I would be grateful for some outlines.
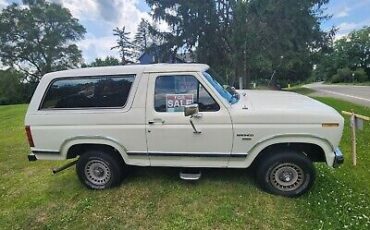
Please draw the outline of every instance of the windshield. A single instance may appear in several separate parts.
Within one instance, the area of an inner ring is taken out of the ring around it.
[[[203,73],[203,74],[205,78],[212,86],[218,93],[221,96],[226,99],[229,103],[233,104],[237,102],[238,100],[238,99],[237,95],[233,94],[235,95],[232,94],[223,87],[211,74],[211,72],[212,71],[208,70],[204,72]]]

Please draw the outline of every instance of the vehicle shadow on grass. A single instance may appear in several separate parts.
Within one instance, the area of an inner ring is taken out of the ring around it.
[[[164,180],[169,181],[174,183],[179,182],[193,184],[197,184],[197,182],[207,181],[208,182],[219,182],[226,181],[229,183],[241,183],[255,184],[255,180],[254,173],[252,169],[237,169],[215,168],[200,168],[201,174],[201,178],[197,181],[185,181],[180,179],[179,175],[180,171],[185,168],[175,167],[130,167],[127,177],[124,183],[135,183],[135,181],[148,180]]]
[[[120,185],[116,187],[119,189],[126,186],[140,186],[144,184],[148,185],[163,184],[181,185],[190,186],[199,186],[205,183],[210,184],[223,184],[243,186],[245,185],[254,187],[258,187],[255,181],[254,171],[250,168],[244,169],[209,168],[200,168],[202,174],[200,179],[196,181],[187,181],[180,179],[179,174],[182,168],[176,167],[148,167],[130,166],[128,169],[127,174]],[[68,169],[55,175],[50,172],[49,181],[48,191],[52,194],[57,194],[62,193],[66,187],[77,192],[84,188],[85,188],[78,179],[74,169]]]

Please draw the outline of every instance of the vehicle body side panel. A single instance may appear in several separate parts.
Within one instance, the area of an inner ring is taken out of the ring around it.
[[[45,89],[48,85],[42,81],[31,103],[32,109],[29,110],[26,119],[26,125],[31,123],[31,130],[35,145],[31,150],[36,152],[37,159],[42,159],[55,160],[66,159],[67,152],[70,147],[75,144],[107,144],[117,149],[121,154],[127,164],[144,165],[149,165],[149,160],[147,156],[128,156],[125,151],[146,152],[145,117],[145,104],[146,86],[147,78],[138,74],[132,87],[125,108],[93,109],[61,109],[37,110]],[[43,150],[52,150],[60,154],[43,154]]]
[[[152,166],[192,167],[227,167],[227,163],[232,149],[232,139],[233,137],[231,119],[228,111],[222,103],[200,77],[196,72],[175,72],[171,73],[151,73],[149,80],[147,96],[147,135],[148,152]],[[196,134],[189,122],[190,117],[185,117],[183,112],[156,112],[154,108],[154,94],[155,80],[157,76],[165,76],[167,75],[187,75],[196,77],[216,100],[220,107],[220,111],[210,112],[201,112],[202,118],[192,118],[195,126],[202,133]],[[162,123],[148,124],[149,120],[161,119]]]

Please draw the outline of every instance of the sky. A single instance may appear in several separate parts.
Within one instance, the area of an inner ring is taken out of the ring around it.
[[[133,36],[136,31],[137,26],[142,18],[152,21],[148,13],[150,9],[144,0],[50,0],[59,3],[70,10],[73,16],[79,19],[80,23],[86,28],[87,32],[84,39],[77,43],[83,53],[84,60],[88,63],[92,61],[97,57],[105,57],[108,55],[118,57],[118,53],[114,50],[109,49],[115,45],[115,38],[112,31],[115,28],[125,26],[127,30]],[[338,31],[336,37],[340,38],[355,29],[359,29],[366,25],[370,25],[370,0],[330,0],[329,4],[325,6],[325,13],[333,16],[321,25],[324,30],[328,30],[333,26],[337,27]],[[0,10],[13,2],[19,3],[21,0],[0,0]],[[159,28],[165,29],[166,25],[162,23]]]

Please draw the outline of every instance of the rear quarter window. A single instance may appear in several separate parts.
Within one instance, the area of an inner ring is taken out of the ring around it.
[[[124,107],[127,101],[133,83],[136,75],[120,75],[118,76],[105,76],[83,77],[63,78],[52,81],[49,86],[40,106],[40,109],[73,109],[96,108],[109,108]]]

